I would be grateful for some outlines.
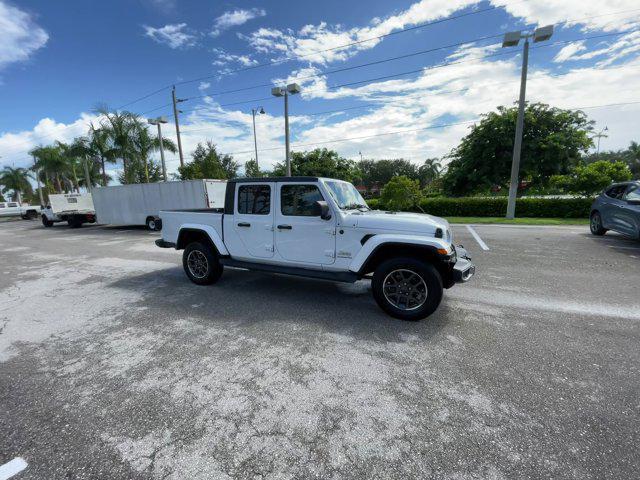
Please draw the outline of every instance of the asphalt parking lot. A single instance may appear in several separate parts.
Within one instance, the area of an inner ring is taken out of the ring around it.
[[[479,270],[471,283],[449,289],[439,310],[427,320],[411,324],[387,317],[376,307],[365,281],[350,285],[227,269],[218,285],[200,288],[190,283],[182,272],[180,253],[153,245],[158,235],[141,229],[89,226],[75,231],[61,225],[47,230],[35,221],[0,222],[0,466],[20,457],[27,465],[15,479],[378,478],[638,478],[640,474],[640,243],[612,233],[597,239],[585,227],[537,227],[473,226],[486,251],[465,226],[454,226],[455,238],[472,253]]]

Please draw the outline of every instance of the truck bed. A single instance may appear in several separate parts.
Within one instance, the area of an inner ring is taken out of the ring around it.
[[[162,238],[166,243],[173,244],[177,244],[179,232],[181,228],[188,228],[189,224],[199,225],[200,226],[204,225],[210,227],[223,239],[223,230],[222,223],[224,214],[223,209],[217,208],[203,208],[201,209],[192,209],[164,210],[160,211],[160,216],[163,225],[162,230]]]

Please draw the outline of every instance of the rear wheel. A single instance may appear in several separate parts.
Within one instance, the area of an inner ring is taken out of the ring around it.
[[[27,213],[27,218],[30,220],[36,219],[38,215],[36,210],[29,210]]]
[[[154,217],[148,217],[146,221],[146,225],[149,230],[156,231],[160,231],[162,227],[162,223],[161,219]]]
[[[439,307],[443,294],[442,278],[438,272],[431,264],[412,258],[392,258],[380,264],[374,272],[372,283],[372,289],[375,300],[382,309],[393,317],[405,320],[420,320],[430,315]]]
[[[604,235],[607,231],[607,229],[603,228],[602,219],[601,215],[598,211],[594,211],[591,215],[590,220],[590,229],[591,233],[595,235],[600,236]]]
[[[197,242],[191,242],[185,249],[183,253],[183,267],[187,275],[191,281],[199,285],[206,285],[214,283],[219,279],[223,271],[223,267],[219,262],[216,252],[208,244]]]
[[[43,226],[48,228],[53,226],[54,224],[54,222],[50,220],[44,215],[42,215],[42,222]]]

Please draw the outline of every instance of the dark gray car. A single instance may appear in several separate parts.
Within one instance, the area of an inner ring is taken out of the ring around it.
[[[591,207],[590,226],[591,232],[595,235],[604,235],[609,229],[635,238],[640,239],[640,181],[634,181],[622,183],[614,184],[604,190],[596,199]]]

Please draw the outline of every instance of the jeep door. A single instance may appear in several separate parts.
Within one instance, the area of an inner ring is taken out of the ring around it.
[[[318,214],[314,204],[318,201],[326,201],[317,183],[291,183],[285,182],[277,184],[278,194],[278,205],[275,215],[275,242],[277,251],[284,260],[289,262],[319,265],[335,263],[335,238],[336,219],[334,214],[329,220],[323,220]]]
[[[225,234],[225,240],[233,256],[245,259],[274,257],[274,238],[273,225],[274,217],[273,213],[274,207],[274,183],[263,183],[250,182],[237,184],[235,195],[233,223],[232,227],[236,238],[230,237],[228,242]]]

